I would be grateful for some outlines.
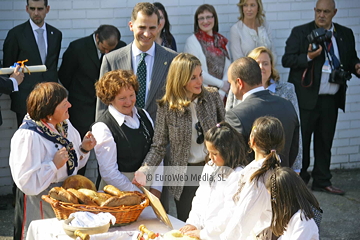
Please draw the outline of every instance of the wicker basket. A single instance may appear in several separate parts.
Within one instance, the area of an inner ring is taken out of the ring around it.
[[[138,205],[128,206],[110,207],[90,206],[82,204],[65,203],[52,198],[47,195],[43,195],[42,199],[47,202],[51,205],[57,218],[60,219],[68,219],[69,215],[72,213],[80,211],[85,211],[94,213],[107,212],[113,215],[116,219],[116,224],[128,224],[133,222],[137,220],[144,208],[146,208],[149,204],[149,199],[145,195],[138,192],[133,192],[141,196],[142,200],[141,204]]]

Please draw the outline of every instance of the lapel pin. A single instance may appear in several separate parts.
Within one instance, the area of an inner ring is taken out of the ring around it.
[[[52,30],[51,33],[52,34],[53,34]]]
[[[167,62],[164,62],[164,65],[167,65]]]

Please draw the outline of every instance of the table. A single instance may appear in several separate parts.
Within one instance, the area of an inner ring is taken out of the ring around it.
[[[55,218],[50,219],[36,220],[31,222],[27,234],[26,240],[49,240],[53,239],[70,240],[72,239],[63,231],[62,224],[63,220],[59,220]],[[117,231],[138,231],[138,227],[143,223],[148,229],[161,234],[166,233],[172,229],[169,228],[157,218],[152,208],[149,206],[143,210],[137,221],[125,226],[115,227],[111,227],[108,232]],[[169,215],[168,214],[169,219],[173,225],[174,229],[179,229],[185,225],[184,222]],[[129,240],[133,238],[129,236]]]

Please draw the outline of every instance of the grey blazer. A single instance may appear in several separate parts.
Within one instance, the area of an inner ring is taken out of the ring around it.
[[[156,117],[157,105],[156,100],[162,98],[165,92],[165,87],[166,79],[170,64],[177,53],[171,49],[165,48],[155,43],[155,56],[152,74],[151,79],[152,79],[151,84],[145,106],[146,111],[149,113],[155,123]],[[106,73],[110,71],[119,69],[126,70],[133,70],[132,63],[132,53],[131,51],[133,42],[120,49],[113,51],[109,53],[104,56],[100,71],[100,78]],[[108,108],[98,97],[96,107],[96,119]]]

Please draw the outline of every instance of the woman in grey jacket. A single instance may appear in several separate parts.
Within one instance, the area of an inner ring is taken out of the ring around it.
[[[148,180],[150,175],[153,173],[153,166],[158,166],[165,155],[167,145],[170,144],[170,157],[167,170],[164,171],[164,177],[172,176],[176,175],[184,177],[180,180],[176,179],[165,179],[164,185],[169,186],[169,190],[174,196],[177,208],[177,217],[185,222],[191,209],[191,203],[196,191],[197,186],[188,186],[193,185],[185,180],[191,181],[189,173],[192,169],[187,166],[204,166],[204,162],[206,155],[206,149],[204,143],[204,133],[219,122],[224,121],[225,110],[219,94],[216,88],[204,88],[201,66],[199,59],[192,55],[187,53],[181,53],[172,61],[167,78],[166,92],[163,98],[159,102],[154,137],[150,150],[145,159],[143,165],[134,176],[146,175]],[[146,184],[136,177],[137,183],[142,185]]]

